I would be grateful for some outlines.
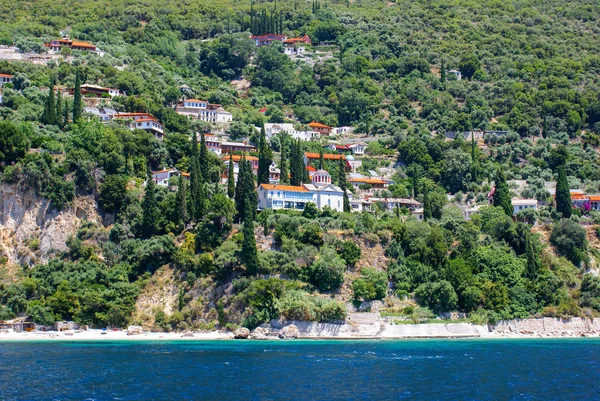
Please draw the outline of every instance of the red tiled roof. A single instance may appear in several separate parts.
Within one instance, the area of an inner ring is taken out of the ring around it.
[[[346,156],[341,154],[323,154],[324,161],[325,160],[338,160],[341,158],[342,160],[346,160]],[[321,154],[317,153],[313,153],[305,152],[304,155],[309,159],[319,159]]]
[[[0,73],[0,77],[7,78],[13,78],[13,75],[9,74]]]
[[[245,159],[248,161],[258,161],[258,157],[247,155],[246,154]],[[243,156],[239,155],[232,155],[232,160],[235,162],[237,162],[241,160]],[[230,160],[229,159],[229,156],[227,156],[222,159],[226,161]]]
[[[330,129],[331,127],[318,122],[313,121],[307,125],[312,128],[323,128]]]
[[[301,186],[282,185],[276,184],[261,184],[260,187],[266,190],[281,190],[285,191],[304,192],[309,192],[307,189]]]

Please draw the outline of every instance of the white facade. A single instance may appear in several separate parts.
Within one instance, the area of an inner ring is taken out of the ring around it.
[[[294,139],[298,139],[304,141],[309,141],[316,140],[320,139],[320,135],[313,131],[298,131],[294,128],[294,124],[290,123],[265,123],[265,131],[266,137],[270,139],[281,132],[284,132],[291,136]],[[262,129],[259,127],[254,127],[259,131]]]
[[[304,45],[290,45],[284,47],[284,53],[289,56],[296,55],[300,55],[304,54],[306,49]]]
[[[179,175],[179,171],[176,169],[166,169],[168,170],[153,171],[152,174],[152,178],[156,185],[165,187],[169,186],[169,180],[171,177]]]
[[[445,72],[449,75],[454,76],[457,81],[461,81],[462,77],[462,73],[460,71],[456,70],[448,70]]]
[[[306,204],[310,202],[315,204],[319,210],[328,207],[337,211],[343,211],[343,191],[338,187],[331,183],[331,177],[327,171],[319,170],[313,174],[312,183],[299,186],[294,186],[267,184],[261,184],[258,189],[259,197],[258,205],[260,209],[275,209],[304,210]]]
[[[530,208],[537,210],[538,201],[535,199],[521,199],[513,198],[511,201],[513,208],[513,215],[516,215],[519,211]]]
[[[194,99],[188,99],[179,104],[176,108],[177,113],[186,117],[217,124],[225,124],[232,121],[232,114],[223,109],[219,104],[211,104],[204,100]]]
[[[356,144],[348,145],[348,146],[351,150],[353,155],[360,156],[364,155],[364,154],[366,147],[365,145],[358,143],[360,144]]]
[[[416,209],[411,213],[412,217],[413,215],[417,220],[422,221],[424,220],[424,213],[422,208],[418,208],[420,209]]]
[[[344,126],[340,127],[334,127],[332,130],[332,134],[334,135],[347,134],[352,132],[353,131],[353,127],[349,126]]]

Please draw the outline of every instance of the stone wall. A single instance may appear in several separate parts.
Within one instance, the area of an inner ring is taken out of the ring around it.
[[[517,334],[531,334],[560,335],[574,335],[588,333],[595,333],[600,332],[600,319],[591,320],[577,317],[568,319],[544,317],[536,319],[516,319],[505,321],[501,321],[494,325],[491,325],[491,329],[498,334],[508,333]]]

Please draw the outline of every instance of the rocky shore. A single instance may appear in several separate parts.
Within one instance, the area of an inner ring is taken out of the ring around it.
[[[147,332],[138,326],[132,326],[125,330],[108,331],[96,330],[74,330],[59,332],[48,331],[44,332],[15,332],[7,330],[0,330],[0,341],[33,341],[44,340],[71,341],[75,340],[94,341],[110,340],[114,341],[129,340],[137,341],[212,340],[246,339],[253,340],[300,339],[397,339],[460,338],[547,338],[592,337],[600,338],[600,320],[593,320],[578,318],[567,319],[551,318],[502,321],[494,325],[475,325],[467,323],[392,324],[381,320],[359,324],[351,322],[327,323],[296,321],[273,321],[269,324],[264,324],[252,330],[242,327],[233,332],[212,331],[208,332],[163,333]]]

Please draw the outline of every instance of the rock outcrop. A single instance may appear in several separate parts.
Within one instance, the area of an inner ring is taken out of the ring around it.
[[[127,330],[127,334],[128,336],[133,335],[140,335],[144,333],[143,328],[140,326],[129,326]]]
[[[246,339],[248,338],[250,334],[250,330],[244,327],[243,327],[236,329],[234,333],[234,338],[237,339]]]
[[[257,340],[264,340],[268,339],[269,333],[270,331],[266,328],[262,327],[258,327],[253,330],[253,331],[248,338],[250,339]]]
[[[286,326],[281,329],[279,334],[279,338],[284,339],[294,339],[298,338],[299,334],[299,331],[297,327],[293,324]]]
[[[16,185],[0,184],[0,256],[6,256],[9,262],[14,264],[25,263],[29,264],[46,263],[55,253],[67,250],[66,242],[69,237],[75,234],[84,220],[95,222],[100,224],[102,220],[97,212],[95,199],[91,196],[76,197],[71,204],[60,210],[56,209],[48,199],[38,196],[34,191],[18,189]]]

